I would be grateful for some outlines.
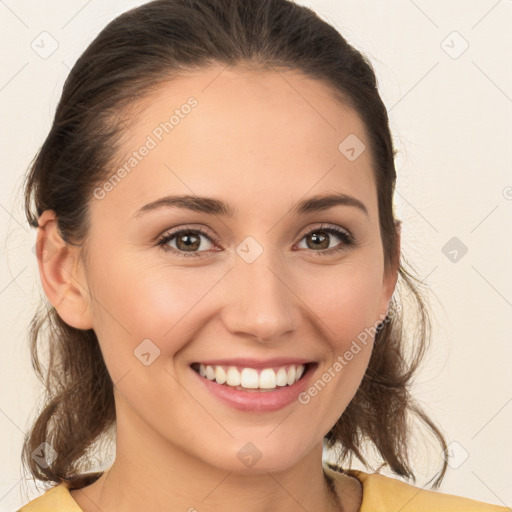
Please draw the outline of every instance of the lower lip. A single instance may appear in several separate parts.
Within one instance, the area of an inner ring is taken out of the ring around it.
[[[237,390],[236,388],[215,382],[203,377],[195,371],[191,369],[194,374],[210,392],[223,402],[232,407],[241,411],[252,412],[271,412],[279,410],[298,400],[298,395],[304,391],[308,386],[315,368],[317,364],[312,364],[304,374],[301,379],[292,385],[278,387],[272,390],[262,392],[257,390],[249,391]]]

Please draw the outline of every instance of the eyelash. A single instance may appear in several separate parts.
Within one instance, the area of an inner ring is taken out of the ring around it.
[[[356,242],[352,234],[343,229],[327,225],[322,225],[311,230],[305,233],[299,241],[301,241],[307,236],[320,231],[335,235],[342,240],[341,244],[335,247],[321,251],[312,251],[317,256],[328,256],[356,245]],[[184,257],[204,257],[201,253],[208,251],[188,252],[178,250],[166,245],[173,239],[181,234],[190,233],[200,234],[208,238],[219,246],[219,240],[214,236],[200,229],[194,228],[182,228],[174,232],[164,234],[158,241],[157,246],[161,246],[164,251],[174,253]]]

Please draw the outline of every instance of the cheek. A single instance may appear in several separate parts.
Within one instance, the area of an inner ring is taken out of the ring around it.
[[[322,320],[321,324],[326,328],[325,333],[327,338],[340,349],[366,329],[376,325],[376,322],[380,321],[379,314],[382,292],[382,278],[381,269],[375,266],[355,263],[342,266],[337,270],[323,271],[323,275],[310,275],[308,282],[304,281],[304,288],[301,296],[317,317]]]
[[[331,276],[323,280],[315,279],[315,291],[309,293],[308,304],[317,318],[316,325],[322,326],[326,342],[326,357],[321,371],[311,385],[299,398],[299,402],[309,409],[314,417],[321,417],[327,431],[339,418],[354,396],[365,373],[372,351],[378,318],[378,307],[381,290],[381,282],[378,271],[369,267],[352,267],[341,270],[336,280]]]
[[[173,348],[180,349],[174,344],[187,337],[188,327],[192,328],[191,318],[208,317],[223,302],[218,294],[222,295],[222,279],[226,269],[209,265],[173,268],[169,266],[128,263],[124,265],[120,260],[112,270],[99,271],[95,293],[101,306],[97,306],[96,312],[104,320],[103,325],[110,325],[119,332],[130,335],[134,343],[140,338],[160,340],[161,350],[172,348],[167,346],[173,338]],[[341,333],[343,339],[357,335],[360,330],[374,324],[382,290],[381,269],[360,260],[349,263],[297,272],[288,276],[293,293],[289,300],[306,315],[308,310],[314,314],[313,322],[323,321],[328,339]],[[173,332],[180,332],[180,337],[173,336]],[[300,300],[294,299],[293,295],[297,296]],[[215,296],[218,300],[210,300]]]
[[[381,268],[369,261],[366,265],[360,261],[340,267],[337,273],[327,273],[321,278],[317,276],[312,278],[306,302],[317,319],[315,324],[322,327],[325,339],[328,345],[324,371],[320,376],[320,383],[317,387],[318,391],[312,390],[313,394],[320,391],[324,385],[330,390],[324,396],[330,395],[333,399],[320,402],[317,407],[325,408],[324,413],[335,421],[353,397],[366,370],[371,354],[377,326],[380,321],[379,309],[382,287]]]
[[[105,350],[121,349],[130,355],[144,339],[151,339],[161,352],[176,352],[188,341],[188,337],[193,335],[191,318],[198,315],[204,299],[208,292],[223,275],[209,270],[205,267],[182,267],[174,269],[160,265],[148,265],[146,261],[139,264],[135,261],[124,262],[121,257],[111,269],[97,267],[94,276],[94,295],[97,300],[93,302],[96,333],[106,346]],[[129,346],[131,350],[125,350]]]
[[[176,383],[167,370],[172,370],[171,358],[197,334],[198,324],[192,320],[200,314],[201,300],[218,279],[210,274],[198,272],[191,269],[163,269],[141,264],[136,270],[136,264],[119,264],[108,273],[108,279],[98,278],[105,270],[96,274],[95,332],[99,340],[105,363],[112,380],[125,401],[130,402],[133,408],[143,410],[150,417],[155,409],[161,408],[161,394],[154,390],[176,389]],[[171,403],[175,406],[188,398],[178,394]],[[165,414],[172,414],[169,409]]]
[[[196,336],[201,327],[219,313],[219,309],[228,304],[229,292],[223,290],[222,278],[226,275],[226,268],[214,265],[173,267],[161,261],[149,264],[136,258],[126,259],[120,255],[108,257],[95,267],[92,277],[94,286],[95,329],[114,381],[130,368],[141,366],[133,354],[144,340],[152,340],[154,353],[166,356],[155,360],[156,365],[184,348]],[[343,354],[360,333],[375,323],[381,288],[380,269],[375,263],[378,259],[376,254],[367,258],[349,258],[338,265],[311,265],[287,276],[292,293],[288,298],[300,312],[302,329],[310,323],[323,332],[319,335],[327,342],[328,350],[335,355]]]

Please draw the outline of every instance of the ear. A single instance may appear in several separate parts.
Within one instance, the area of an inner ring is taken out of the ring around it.
[[[79,257],[79,248],[67,244],[62,238],[59,232],[55,212],[47,210],[39,217],[36,247],[36,253],[42,286],[49,301],[55,308],[61,319],[70,326],[78,329],[85,330],[92,328],[92,316],[90,312],[90,296],[81,261]]]
[[[400,264],[401,242],[401,220],[395,221],[396,239],[396,244],[393,261],[391,263],[390,268],[384,271],[381,308],[379,321],[382,321],[387,315],[389,308],[389,304],[397,283]]]

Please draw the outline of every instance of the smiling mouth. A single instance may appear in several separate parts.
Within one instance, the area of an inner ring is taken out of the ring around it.
[[[221,385],[230,387],[234,389],[248,391],[272,391],[281,388],[292,386],[306,375],[318,363],[292,364],[287,364],[275,367],[263,368],[258,369],[249,367],[245,367],[226,365],[207,365],[197,362],[190,365],[192,369],[202,377]]]

